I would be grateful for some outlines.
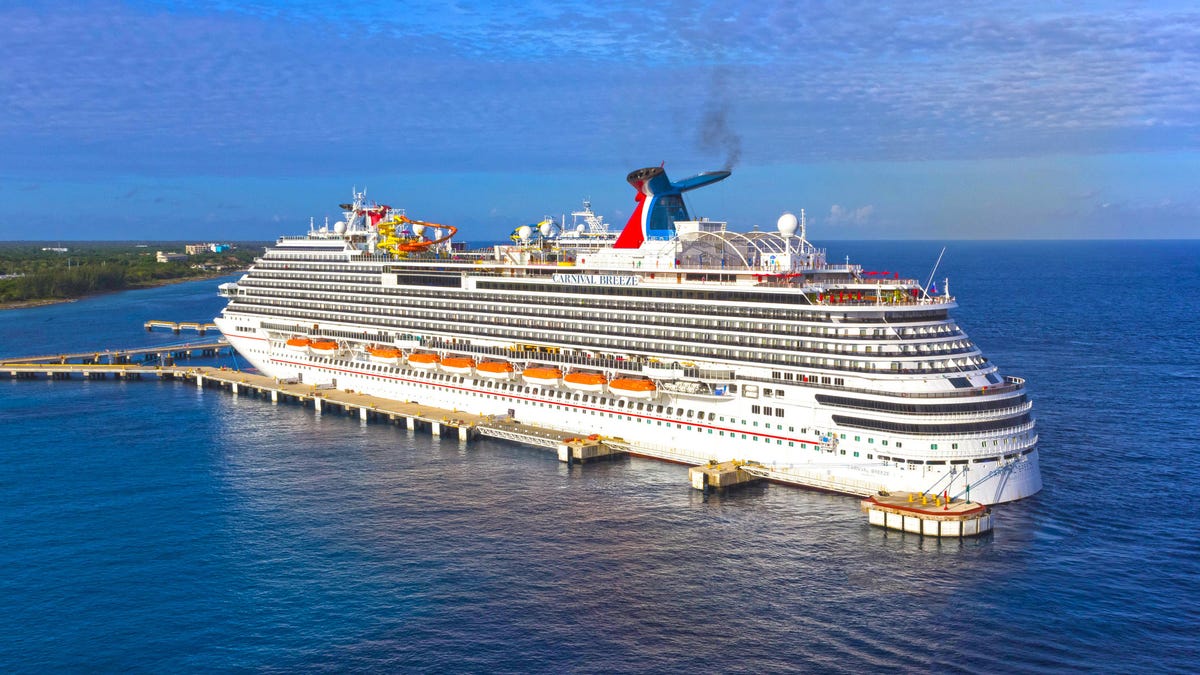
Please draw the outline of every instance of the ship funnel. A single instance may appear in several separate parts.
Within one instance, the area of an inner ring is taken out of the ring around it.
[[[636,170],[627,175],[627,180],[637,192],[635,210],[614,245],[615,248],[639,248],[646,239],[672,239],[675,235],[675,222],[691,220],[681,193],[718,182],[729,176],[731,171],[708,171],[672,184],[662,167],[649,167]]]

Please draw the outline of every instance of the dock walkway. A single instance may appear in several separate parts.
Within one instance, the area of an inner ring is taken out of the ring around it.
[[[700,453],[684,449],[635,445],[621,439],[597,436],[582,438],[576,433],[526,424],[505,417],[489,416],[378,397],[361,393],[278,379],[250,372],[211,367],[137,362],[134,356],[152,359],[165,348],[46,356],[0,361],[0,375],[20,379],[38,378],[67,379],[78,376],[87,379],[141,379],[149,377],[164,379],[192,379],[201,387],[218,387],[234,393],[261,396],[275,402],[291,402],[320,411],[336,409],[350,414],[357,413],[362,420],[383,419],[411,428],[429,428],[435,436],[451,430],[464,440],[484,436],[555,450],[561,460],[568,463],[592,461],[631,454],[694,466],[707,465],[708,459]],[[851,483],[843,479],[834,479],[819,468],[802,466],[780,467],[738,463],[739,483],[751,482],[751,478],[867,497],[880,489],[879,485]],[[228,349],[226,342],[214,342],[170,348],[181,358],[211,349]],[[723,486],[724,482],[714,477],[712,482],[701,484],[710,487]]]
[[[13,359],[0,362],[0,374],[14,379],[108,379],[137,380],[153,378],[191,380],[199,387],[222,388],[236,395],[243,394],[269,398],[273,403],[290,402],[313,408],[316,412],[337,411],[358,415],[363,420],[386,420],[393,423],[404,423],[409,429],[428,428],[433,435],[441,435],[444,430],[454,431],[463,440],[483,435],[554,449],[564,444],[571,434],[519,423],[509,419],[439,408],[418,403],[387,399],[352,391],[324,388],[311,384],[281,380],[255,373],[207,366],[161,365],[128,361],[111,363],[93,362],[94,353]],[[228,347],[223,343],[191,346],[190,353],[199,353],[199,347]],[[132,355],[135,350],[100,353]],[[91,362],[69,362],[68,357],[77,359],[83,357]]]
[[[160,320],[151,320],[144,323],[144,327],[148,332],[156,328],[166,328],[177,334],[184,330],[194,330],[200,335],[204,335],[210,330],[218,330],[217,325],[213,323],[195,322],[179,322]]]
[[[176,345],[165,345],[152,347],[51,354],[44,355],[0,358],[0,366],[27,364],[45,364],[51,362],[74,365],[99,364],[126,364],[138,361],[157,361],[165,359],[182,360],[196,356],[214,356],[230,350],[230,345],[223,339],[210,341],[183,343]]]
[[[390,399],[225,368],[177,364],[163,359],[164,355],[182,360],[195,355],[209,355],[230,347],[223,341],[165,347],[52,355],[0,360],[0,376],[16,379],[108,379],[138,380],[155,378],[190,381],[200,388],[219,388],[237,395],[246,395],[269,399],[272,403],[289,402],[313,409],[315,413],[336,412],[358,416],[363,422],[376,421],[405,425],[409,430],[426,429],[435,437],[450,432],[465,442],[481,435],[557,451],[558,459],[570,465],[632,454],[694,466],[688,479],[698,490],[722,489],[762,480],[862,496],[876,495],[881,486],[838,479],[816,466],[771,466],[742,462],[712,463],[691,449],[660,448],[635,445],[621,439],[593,435],[585,438],[569,432],[531,425],[508,418],[439,408],[415,402]],[[872,522],[883,518],[881,524],[892,527],[895,518],[901,529],[912,530],[911,517],[911,506],[879,503],[872,507]],[[974,518],[955,535],[971,527],[971,534],[990,529],[990,520],[980,521]],[[949,534],[951,525],[937,525],[940,537]],[[940,523],[946,514],[935,514],[925,520]],[[922,524],[917,531],[927,535],[926,529],[934,526]]]

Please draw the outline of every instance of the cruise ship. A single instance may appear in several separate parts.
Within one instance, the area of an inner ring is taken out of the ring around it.
[[[728,171],[708,172],[672,183],[661,166],[629,173],[636,208],[619,234],[610,234],[585,204],[587,227],[574,227],[550,218],[516,229],[512,241],[471,251],[454,243],[455,228],[418,220],[356,192],[341,221],[280,239],[237,281],[220,287],[229,303],[215,321],[236,351],[264,374],[454,410],[504,417],[562,431],[621,439],[633,453],[679,463],[744,460],[777,481],[854,494],[894,491],[947,494],[992,505],[1031,496],[1041,489],[1035,421],[1023,378],[1002,375],[950,316],[957,303],[944,283],[939,293],[915,280],[828,261],[826,251],[808,242],[804,215],[782,214],[774,231],[734,232],[723,222],[691,217],[683,194],[729,177]]]

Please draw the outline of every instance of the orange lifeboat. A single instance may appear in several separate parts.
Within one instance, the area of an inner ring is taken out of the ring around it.
[[[449,357],[441,360],[441,367],[443,371],[458,374],[469,374],[471,370],[475,365],[475,360],[468,357]]]
[[[571,389],[583,391],[602,391],[607,380],[603,375],[596,373],[576,371],[568,374],[564,377],[564,382],[565,386]]]
[[[298,337],[291,337],[286,342],[286,348],[292,351],[303,352],[307,352],[311,342],[308,338]]]
[[[397,349],[388,347],[376,347],[372,346],[367,348],[370,360],[373,362],[397,365],[402,357],[401,351]]]
[[[428,370],[436,367],[440,359],[436,354],[428,353],[411,353],[407,359],[409,364],[416,368]]]
[[[309,344],[309,348],[312,354],[320,356],[327,356],[335,354],[338,350],[338,346],[337,342],[328,340],[314,340]]]
[[[611,392],[618,395],[632,398],[649,399],[655,395],[657,387],[652,380],[641,378],[617,378],[608,383],[609,388]]]
[[[562,371],[556,368],[546,367],[531,367],[526,369],[522,372],[522,376],[526,383],[534,385],[545,386],[552,386],[558,384],[561,380],[563,376]]]
[[[479,377],[494,379],[508,379],[514,371],[513,365],[503,361],[486,361],[479,363],[476,367],[476,373]]]

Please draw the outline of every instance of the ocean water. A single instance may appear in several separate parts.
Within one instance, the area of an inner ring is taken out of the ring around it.
[[[497,441],[460,442],[169,381],[0,381],[0,670],[7,672],[114,671],[138,672],[347,670],[472,672],[783,671],[824,672],[1195,672],[1200,660],[1200,547],[1197,543],[1200,415],[1200,242],[951,242],[939,270],[962,305],[954,316],[1003,373],[1027,377],[1040,425],[1043,493],[996,509],[996,532],[980,540],[938,542],[868,527],[853,498],[772,485],[705,497],[689,488],[686,467],[638,459],[568,469],[545,451]],[[180,337],[141,330],[145,319],[205,320],[223,305],[212,280],[110,295],[55,306],[0,312],[0,357],[172,343]],[[925,279],[942,245],[928,242],[831,242],[829,255]]]

